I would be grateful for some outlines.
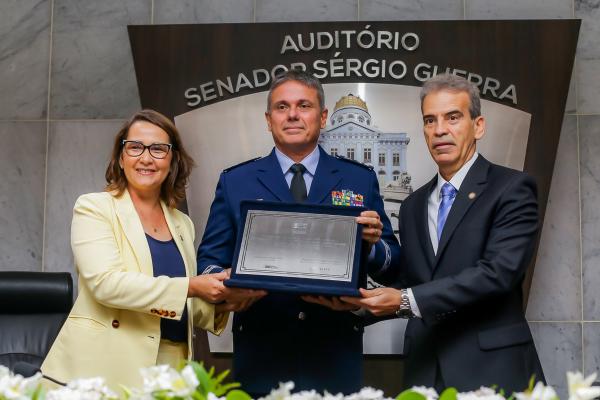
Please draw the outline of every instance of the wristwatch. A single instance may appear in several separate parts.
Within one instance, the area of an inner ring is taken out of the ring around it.
[[[405,289],[400,289],[401,297],[401,301],[400,305],[398,309],[395,313],[398,318],[410,319],[416,317],[412,311],[408,294],[408,291]]]

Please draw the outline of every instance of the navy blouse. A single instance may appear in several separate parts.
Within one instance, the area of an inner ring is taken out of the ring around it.
[[[173,239],[166,241],[160,241],[146,234],[147,239],[150,249],[153,265],[153,270],[154,276],[182,277],[186,277],[185,265],[182,257]],[[161,338],[170,340],[176,342],[187,342],[187,325],[188,315],[186,306],[183,313],[182,318],[178,321],[166,318],[161,318]]]

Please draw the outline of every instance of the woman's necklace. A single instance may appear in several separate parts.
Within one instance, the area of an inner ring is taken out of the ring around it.
[[[157,207],[153,207],[144,211],[138,210],[139,215],[145,223],[144,223],[152,232],[157,233],[162,232],[163,228],[163,216],[162,209],[160,205]]]
[[[154,233],[159,233],[162,229],[163,216],[162,211],[153,213],[154,214],[149,220],[151,227]]]

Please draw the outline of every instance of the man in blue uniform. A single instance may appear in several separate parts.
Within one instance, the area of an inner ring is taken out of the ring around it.
[[[394,275],[390,267],[393,259],[398,257],[399,246],[384,210],[376,176],[371,168],[356,162],[327,155],[317,144],[321,128],[325,127],[328,112],[324,105],[323,89],[317,79],[302,71],[289,71],[274,80],[269,92],[266,119],[275,144],[273,151],[265,157],[248,161],[225,170],[221,174],[203,238],[198,251],[198,273],[212,273],[231,266],[240,219],[240,202],[246,199],[333,205],[334,192],[350,191],[356,196],[362,195],[363,204],[368,209],[358,217],[356,222],[363,225],[363,240],[368,242],[367,272],[376,280],[385,280]],[[233,322],[234,353],[233,366],[235,379],[241,382],[244,389],[257,396],[267,393],[280,382],[294,381],[297,389],[315,389],[322,391],[352,393],[362,386],[362,339],[363,329],[361,318],[350,311],[355,306],[342,303],[338,299],[312,296],[296,296],[271,293],[243,311],[235,314]]]

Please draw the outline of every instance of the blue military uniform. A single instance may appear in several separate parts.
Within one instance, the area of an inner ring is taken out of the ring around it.
[[[281,382],[294,381],[297,389],[315,389],[322,391],[352,393],[362,386],[362,343],[363,325],[360,317],[350,312],[337,312],[322,306],[305,302],[296,296],[270,293],[245,311],[235,314],[233,322],[234,354],[233,366],[234,377],[250,393],[267,393]],[[231,267],[240,219],[240,201],[249,199],[271,201],[294,202],[274,149],[268,156],[250,161],[228,169],[221,174],[203,238],[198,251],[198,273],[214,271],[215,267]],[[376,176],[371,168],[356,162],[329,156],[319,147],[319,160],[308,194],[307,203],[328,205],[339,204],[339,191],[352,192],[368,209],[378,211],[384,226],[382,236],[368,262],[367,270],[374,280],[388,281],[397,274],[390,266],[399,256],[399,245],[385,214]]]

